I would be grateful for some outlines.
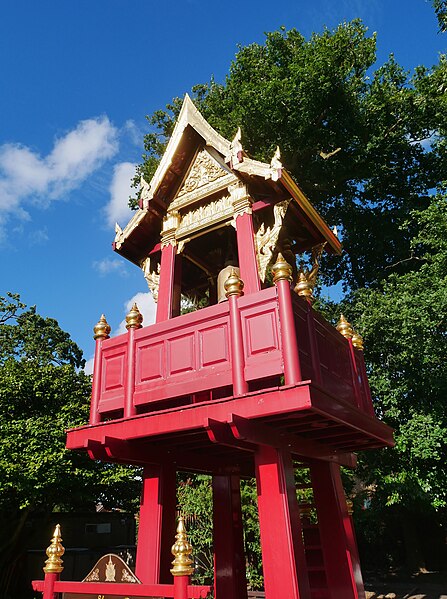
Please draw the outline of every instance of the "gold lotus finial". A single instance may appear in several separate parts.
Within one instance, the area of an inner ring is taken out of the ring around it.
[[[354,510],[353,509],[353,504],[352,500],[348,499],[347,498],[346,502],[348,514],[351,516],[352,515]]]
[[[364,346],[363,339],[359,333],[354,330],[352,338],[352,343],[355,348],[361,351],[365,350],[364,349]]]
[[[346,319],[342,313],[340,316],[340,318],[336,328],[346,339],[352,339],[354,332],[354,331],[351,325]]]
[[[102,314],[98,322],[94,327],[94,339],[104,339],[108,338],[111,331],[111,328],[106,319],[104,314]]]
[[[275,263],[272,267],[271,270],[273,274],[273,279],[274,283],[281,280],[288,280],[290,283],[292,280],[292,268],[288,262],[284,258],[281,253],[278,253],[277,259]]]
[[[46,549],[46,553],[48,557],[46,561],[43,569],[45,573],[59,573],[63,571],[63,562],[61,558],[65,551],[65,550],[61,543],[62,540],[61,535],[61,529],[58,523],[55,528],[53,536],[51,541],[51,545]]]
[[[240,278],[236,270],[232,268],[227,279],[224,284],[225,291],[225,295],[228,299],[232,295],[241,296],[243,291],[244,285],[243,281]]]
[[[176,542],[172,547],[171,551],[174,556],[174,560],[172,562],[173,568],[170,570],[173,576],[190,576],[194,570],[193,561],[190,557],[192,553],[192,546],[188,541],[183,516],[180,516],[178,522],[176,538]]]
[[[138,329],[142,327],[143,317],[138,308],[137,304],[135,302],[126,317],[126,329]]]

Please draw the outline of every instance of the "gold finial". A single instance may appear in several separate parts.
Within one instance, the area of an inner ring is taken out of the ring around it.
[[[170,570],[173,576],[190,576],[194,570],[193,562],[191,558],[192,548],[191,544],[187,540],[186,530],[183,516],[180,516],[178,522],[176,538],[176,542],[172,547],[171,551],[175,558],[172,562],[173,568]]]
[[[138,308],[137,304],[135,302],[126,317],[126,329],[128,330],[132,328],[134,329],[138,329],[142,327],[143,317]]]
[[[314,302],[313,289],[314,287],[311,282],[302,270],[298,274],[298,281],[294,288],[294,290],[298,295],[307,299],[311,302]]]
[[[353,509],[353,504],[352,500],[348,499],[347,498],[346,502],[348,514],[351,516],[352,515],[354,510]]]
[[[346,319],[342,313],[340,317],[339,321],[336,327],[336,328],[346,339],[350,339],[353,337],[354,331],[351,325]]]
[[[313,291],[316,285],[322,254],[327,242],[324,242],[313,247],[311,256],[312,266],[310,270],[302,262],[298,273],[298,281],[293,290],[299,295],[312,302],[314,301]]]
[[[281,280],[288,280],[290,283],[292,280],[292,268],[288,262],[284,258],[281,253],[278,253],[277,259],[275,263],[272,267],[271,270],[274,276],[273,279],[274,283]]]
[[[98,322],[95,326],[93,330],[94,330],[94,339],[104,339],[108,338],[111,331],[111,327],[107,322],[104,314],[102,314]]]
[[[45,563],[46,564],[43,569],[45,573],[59,573],[63,571],[63,562],[61,558],[65,551],[65,550],[61,543],[62,540],[61,535],[61,529],[58,523],[55,528],[53,536],[51,541],[51,545],[46,549],[46,553],[48,557]]]
[[[244,286],[243,282],[238,275],[236,269],[232,268],[229,275],[224,284],[225,291],[225,295],[228,299],[232,295],[241,296]]]
[[[352,343],[355,348],[361,351],[365,350],[364,349],[363,339],[360,334],[358,334],[355,330],[352,337]]]

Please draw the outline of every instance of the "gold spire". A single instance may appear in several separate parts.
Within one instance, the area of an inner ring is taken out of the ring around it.
[[[137,304],[135,302],[126,317],[126,329],[132,329],[130,328],[137,329],[142,328],[143,317],[138,308]]]
[[[224,284],[225,292],[225,296],[228,298],[233,295],[240,296],[242,295],[244,284],[238,275],[236,269],[232,268],[229,275]]]
[[[281,253],[278,253],[277,259],[275,263],[272,267],[271,270],[274,276],[273,279],[274,283],[281,280],[288,280],[290,283],[292,280],[292,268],[288,262],[284,258]]]
[[[61,535],[61,529],[58,523],[55,528],[53,536],[51,541],[51,545],[46,549],[46,553],[48,557],[45,563],[46,564],[43,569],[45,573],[59,573],[63,571],[63,562],[61,558],[65,551],[65,550],[61,543],[62,540]]]
[[[98,322],[95,326],[93,330],[94,330],[94,339],[104,339],[108,338],[111,331],[111,327],[107,322],[104,314],[102,314]]]
[[[339,321],[336,327],[336,328],[346,339],[350,339],[353,337],[354,331],[351,325],[346,319],[342,313],[340,317]]]
[[[300,296],[305,298],[312,302],[314,301],[313,290],[314,286],[303,271],[299,271],[298,275],[298,279],[297,283],[294,288],[295,292]]]
[[[361,351],[365,350],[364,349],[363,339],[360,335],[360,334],[355,331],[354,332],[352,338],[352,343],[355,348]]]
[[[192,548],[191,544],[187,540],[186,530],[183,516],[180,516],[178,522],[176,538],[176,542],[172,547],[171,551],[175,558],[172,562],[173,568],[170,570],[173,576],[190,576],[194,570],[193,562],[191,558]]]

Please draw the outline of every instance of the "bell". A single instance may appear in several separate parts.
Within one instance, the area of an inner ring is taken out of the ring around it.
[[[226,266],[219,272],[217,280],[217,293],[218,303],[220,303],[227,300],[226,295],[225,287],[224,285],[232,270],[236,271],[237,275],[240,276],[240,271],[238,267],[231,264],[226,263]]]

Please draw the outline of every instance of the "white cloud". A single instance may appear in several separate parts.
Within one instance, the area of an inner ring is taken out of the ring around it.
[[[133,144],[138,147],[142,147],[143,140],[144,136],[144,131],[138,127],[136,123],[131,119],[127,119],[122,128],[123,133],[127,135]]]
[[[124,262],[123,258],[119,259],[105,258],[105,259],[93,262],[93,268],[98,272],[100,276],[104,276],[113,272],[114,272],[122,276],[127,276],[127,272],[125,269]]]
[[[8,143],[0,146],[0,225],[11,213],[23,219],[29,217],[23,206],[23,202],[45,208],[53,200],[59,199],[82,182],[106,160],[114,156],[118,150],[117,131],[106,116],[80,121],[76,128],[55,141],[53,148],[49,154],[44,156],[23,145]]]
[[[107,224],[113,228],[117,221],[120,225],[126,225],[132,216],[132,212],[128,207],[129,196],[135,194],[135,190],[131,186],[131,182],[135,174],[135,165],[129,162],[115,164],[112,181],[110,187],[110,200],[105,209]]]
[[[93,357],[86,361],[83,371],[88,375],[93,374],[94,362],[94,357]]]
[[[126,311],[126,315],[130,310],[135,302],[143,316],[143,327],[154,323],[156,314],[156,305],[150,292],[145,293],[139,292],[127,301],[125,305]],[[126,322],[125,318],[120,324],[116,332],[117,336],[126,332]]]

